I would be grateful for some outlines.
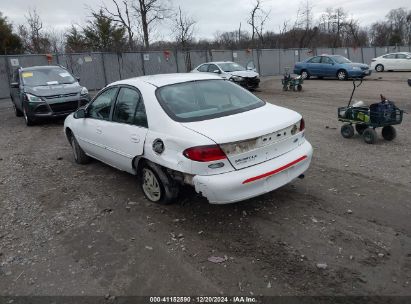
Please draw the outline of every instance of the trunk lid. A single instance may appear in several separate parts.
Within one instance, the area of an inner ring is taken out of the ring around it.
[[[183,126],[207,137],[219,144],[222,149],[235,169],[240,169],[266,161],[281,155],[297,147],[303,136],[299,131],[299,123],[301,119],[301,115],[291,110],[269,104],[265,106],[249,111],[219,118],[202,121],[186,123],[182,123]]]

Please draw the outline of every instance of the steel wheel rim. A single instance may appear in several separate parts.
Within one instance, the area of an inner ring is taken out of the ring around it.
[[[160,184],[157,178],[151,170],[145,168],[144,167],[142,176],[143,180],[143,184],[142,186],[143,190],[146,195],[150,200],[155,202],[160,200],[161,196],[161,191]]]
[[[308,75],[309,74],[305,71],[301,73],[302,78],[305,79],[306,79]]]
[[[378,65],[376,69],[377,69],[378,72],[381,72],[382,70],[382,66],[380,65]]]
[[[341,80],[345,79],[345,72],[339,72],[338,74],[338,78]]]

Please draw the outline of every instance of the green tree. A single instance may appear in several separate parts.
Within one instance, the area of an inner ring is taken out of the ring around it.
[[[65,48],[67,52],[82,52],[87,50],[87,47],[86,40],[82,32],[76,26],[72,25],[67,34],[65,35],[66,39],[66,44]]]
[[[0,54],[12,54],[21,53],[22,51],[22,42],[19,36],[14,33],[13,34],[13,29],[11,24],[9,23],[8,22],[6,17],[3,17],[3,15],[0,11]]]
[[[106,15],[102,9],[97,12],[92,13],[92,19],[88,21],[87,25],[83,29],[83,34],[85,41],[85,43],[90,50],[95,51],[123,51],[127,43],[125,32],[125,28],[118,25],[110,18]]]

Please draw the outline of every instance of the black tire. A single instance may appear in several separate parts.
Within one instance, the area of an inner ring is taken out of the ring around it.
[[[310,79],[311,76],[310,75],[308,71],[306,70],[302,70],[300,74],[303,79],[308,79],[306,80]]]
[[[346,71],[344,70],[340,70],[337,72],[337,76],[338,80],[344,81],[348,79],[348,75]]]
[[[355,128],[358,134],[362,135],[364,131],[367,127],[367,125],[361,124],[357,124],[356,123]]]
[[[23,105],[23,114],[26,126],[33,126],[35,123],[34,119],[33,119],[29,116],[28,115],[26,111],[26,109]]]
[[[372,128],[368,128],[364,130],[363,135],[364,141],[368,144],[373,144],[375,143],[377,139],[377,135],[376,131]]]
[[[288,91],[288,86],[283,86],[283,91]]]
[[[23,112],[17,108],[15,104],[14,103],[13,101],[13,105],[15,116],[17,117],[21,117],[23,116]]]
[[[143,161],[140,166],[138,171],[140,188],[144,195],[149,201],[160,204],[170,204],[174,202],[178,196],[179,190],[179,185],[159,166],[155,164],[148,161]]]
[[[384,70],[384,66],[381,64],[377,64],[375,68],[376,72],[383,72]]]
[[[352,125],[347,123],[348,124],[344,124],[341,128],[341,135],[345,138],[350,138],[354,136],[354,129]]]
[[[396,129],[392,126],[384,126],[382,129],[382,136],[385,140],[390,141],[394,140],[396,137]]]
[[[300,91],[298,92],[302,91],[302,85],[298,84],[300,85],[297,85],[297,91]]]
[[[71,143],[74,159],[77,164],[86,164],[90,162],[91,158],[87,155],[85,153],[78,143],[74,135],[72,135],[71,138]]]

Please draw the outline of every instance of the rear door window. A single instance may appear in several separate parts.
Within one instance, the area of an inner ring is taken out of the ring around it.
[[[130,88],[124,87],[120,89],[114,109],[112,121],[122,123],[132,124],[140,126],[147,127],[147,119],[144,106],[143,101],[139,92]]]

